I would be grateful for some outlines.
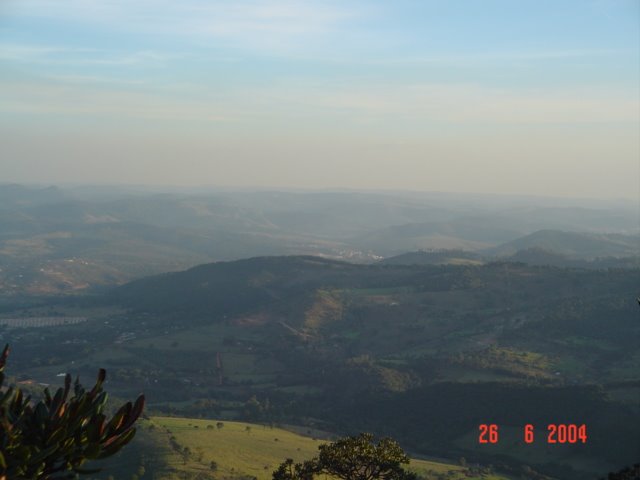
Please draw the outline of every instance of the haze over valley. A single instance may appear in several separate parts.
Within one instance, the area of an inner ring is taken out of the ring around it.
[[[640,8],[639,0],[395,0],[180,0],[1,0],[0,5],[0,340],[10,348],[0,351],[0,478],[125,480],[638,480],[640,473]]]
[[[635,298],[639,268],[639,241],[634,204],[618,201],[408,192],[308,191],[169,191],[136,187],[43,187],[13,184],[0,186],[2,229],[0,240],[0,335],[15,348],[11,363],[20,382],[55,384],[61,371],[90,378],[97,367],[108,369],[110,391],[123,398],[144,390],[153,418],[127,455],[123,452],[113,467],[125,472],[141,465],[159,475],[194,475],[202,468],[196,456],[180,467],[166,453],[175,447],[162,426],[166,415],[294,426],[302,430],[330,436],[365,431],[394,436],[417,457],[454,463],[459,456],[506,477],[522,474],[522,464],[549,478],[584,478],[632,461],[639,446],[633,425],[640,420],[637,398],[640,358],[634,350],[639,331]],[[513,447],[520,424],[561,422],[588,424],[591,442],[560,449]],[[498,448],[483,450],[476,442],[479,421],[503,424],[508,439]],[[236,462],[228,458],[221,467],[233,478]],[[437,472],[439,463],[425,463],[422,472]],[[465,471],[450,468],[447,478],[456,478]]]
[[[499,259],[571,266],[637,266],[638,236],[635,205],[631,202],[613,201],[562,200],[531,197],[373,192],[210,191],[163,193],[159,190],[102,188],[96,192],[91,189],[12,185],[0,185],[2,228],[0,235],[0,282],[4,295],[69,293],[122,283],[147,275],[184,269],[202,263],[267,255],[315,255],[367,264],[412,251],[435,252],[452,249],[451,258],[438,263],[453,263],[457,255],[469,262],[484,263]]]

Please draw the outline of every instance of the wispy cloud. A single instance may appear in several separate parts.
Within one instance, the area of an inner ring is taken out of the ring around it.
[[[449,84],[441,83],[405,83],[360,85],[311,81],[307,82],[287,83],[261,88],[243,89],[242,95],[234,98],[234,104],[247,107],[252,104],[254,113],[263,114],[267,118],[277,112],[283,116],[332,119],[339,124],[350,121],[373,123],[391,128],[396,121],[407,121],[415,125],[452,124],[546,124],[550,125],[564,123],[578,124],[610,122],[640,123],[640,100],[638,92],[622,89],[616,90],[600,86],[582,87],[577,86],[565,87],[524,89],[491,87],[470,83]]]
[[[466,53],[462,54],[454,52],[420,56],[406,57],[401,56],[393,58],[374,59],[370,60],[364,59],[359,59],[360,62],[375,65],[427,65],[450,66],[476,66],[481,65],[485,66],[492,65],[508,64],[516,62],[522,62],[558,60],[562,61],[574,59],[579,60],[591,57],[603,57],[623,53],[629,53],[610,49],[584,49],[560,50],[545,50],[533,51],[529,50],[515,51],[500,51],[476,53]]]
[[[51,46],[27,44],[5,43],[0,43],[0,60],[25,61],[34,62],[32,61],[48,60],[55,56],[74,54],[84,54],[97,51],[91,48],[81,48],[58,46]]]
[[[182,121],[232,121],[233,110],[222,111],[223,106],[207,104],[194,100],[172,98],[162,95],[137,89],[109,88],[109,85],[89,85],[85,82],[78,85],[74,79],[58,79],[59,83],[19,82],[3,82],[0,86],[4,92],[8,94],[2,105],[0,113],[9,114],[31,114],[35,115],[50,114],[82,117],[124,119],[132,118],[152,120],[166,120],[176,124]]]
[[[276,120],[294,125],[302,118],[326,124],[345,125],[362,122],[392,129],[396,122],[415,125],[448,124],[488,125],[493,124],[539,124],[621,122],[640,122],[640,103],[636,94],[600,88],[521,90],[491,88],[473,84],[432,84],[428,83],[396,85],[392,88],[383,85],[349,86],[322,83],[294,84],[289,83],[262,87],[230,89],[223,91],[212,90],[198,84],[171,85],[165,88],[136,81],[127,82],[105,77],[52,75],[41,81],[0,82],[0,88],[8,99],[3,102],[2,111],[34,114],[47,113],[94,117],[109,116],[166,120],[177,124],[183,120],[206,121],[229,121],[250,124]]]
[[[343,3],[325,1],[312,3],[289,0],[254,0],[249,2],[188,0],[178,2],[167,0],[139,0],[132,2],[121,0],[66,0],[64,9],[60,9],[60,2],[53,0],[21,0],[18,5],[14,5],[14,15],[54,18],[60,21],[88,24],[117,25],[119,29],[138,33],[187,37],[199,42],[220,41],[232,46],[280,52],[294,50],[300,47],[302,39],[308,40],[326,35],[344,21],[359,15],[358,9],[348,7]]]
[[[169,62],[176,59],[195,58],[194,54],[175,52],[161,52],[150,50],[129,51],[125,52],[93,48],[80,48],[65,46],[48,46],[28,44],[0,43],[0,61],[7,61],[17,63],[48,65],[66,65],[71,66],[90,65],[101,66],[144,66],[144,67],[165,65]]]
[[[126,79],[108,76],[91,75],[55,74],[51,74],[44,77],[45,80],[50,80],[58,84],[62,83],[67,84],[73,84],[85,86],[88,85],[111,85],[134,86],[150,85],[147,80],[137,79]]]
[[[16,15],[59,19],[60,25],[71,21],[86,26],[99,25],[135,33],[188,40],[192,43],[142,42],[159,48],[133,48],[126,42],[119,51],[77,46],[8,43],[0,44],[0,60],[68,67],[50,71],[46,67],[39,70],[41,81],[30,85],[5,85],[5,92],[15,93],[11,108],[35,112],[39,108],[82,115],[116,112],[123,115],[165,118],[174,109],[178,118],[209,118],[208,111],[227,112],[214,118],[241,118],[301,114],[341,119],[366,118],[370,121],[387,118],[413,118],[417,121],[463,122],[523,122],[542,123],[565,122],[637,121],[637,94],[605,85],[600,88],[580,89],[578,80],[570,87],[532,91],[522,87],[508,88],[488,87],[480,82],[454,83],[416,82],[415,77],[396,75],[402,66],[433,65],[445,73],[449,67],[491,68],[551,61],[565,62],[612,55],[618,51],[612,48],[582,48],[487,50],[480,53],[448,53],[442,49],[409,50],[406,55],[377,55],[373,47],[361,55],[320,47],[325,41],[335,46],[350,24],[371,13],[357,4],[333,1],[255,0],[246,1],[164,0],[67,0],[63,10],[57,0],[15,0],[10,4]],[[234,75],[247,75],[242,69],[228,73],[228,82],[222,82],[225,95],[211,92],[206,83],[210,70],[199,80],[198,75],[214,64],[242,49],[300,59],[312,57],[314,61],[344,63],[355,69],[364,65],[381,66],[387,83],[379,86],[369,80],[359,81],[357,74],[323,78],[315,83],[307,78],[295,78],[291,68],[284,73],[282,82],[259,88],[234,85]],[[174,87],[166,90],[146,69],[166,67]],[[150,85],[158,98],[147,92],[121,92],[123,86]],[[177,66],[180,60],[191,60],[184,72]],[[175,86],[192,82],[188,89]],[[72,84],[74,95],[64,88]],[[39,105],[31,98],[41,98]]]

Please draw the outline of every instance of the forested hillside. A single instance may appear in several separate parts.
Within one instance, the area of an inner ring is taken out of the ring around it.
[[[257,258],[203,265],[185,271],[145,278],[93,297],[62,298],[43,306],[5,312],[5,338],[21,343],[13,358],[23,378],[52,383],[60,370],[88,375],[94,364],[105,366],[111,373],[110,387],[119,395],[129,396],[144,389],[151,413],[298,424],[342,434],[367,431],[394,436],[415,453],[456,458],[513,468],[525,464],[560,479],[577,479],[632,462],[639,447],[634,425],[640,421],[637,372],[640,362],[635,346],[640,330],[636,297],[638,269],[578,269],[533,266],[506,262],[454,265],[355,264],[307,256]],[[588,442],[548,446],[546,439],[548,424],[586,425]],[[478,444],[480,424],[499,424],[503,433],[498,445]],[[29,330],[15,327],[36,315],[49,319],[85,318]],[[538,441],[531,445],[521,443],[523,427],[533,423]]]

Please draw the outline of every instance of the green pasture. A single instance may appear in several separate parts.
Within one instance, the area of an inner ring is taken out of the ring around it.
[[[292,458],[297,462],[303,461],[317,455],[319,446],[323,441],[303,436],[284,429],[263,425],[225,421],[220,429],[217,420],[211,420],[165,417],[152,417],[144,429],[152,435],[158,445],[159,451],[166,452],[167,474],[158,478],[167,479],[179,478],[179,472],[188,472],[193,475],[206,474],[216,478],[254,477],[260,480],[271,480],[272,472],[287,458]],[[437,478],[437,475],[446,475],[447,480],[477,479],[494,480],[505,480],[509,477],[497,475],[467,476],[463,467],[434,461],[413,459],[408,467],[425,478]],[[216,471],[211,469],[211,461],[216,462]],[[188,447],[188,455],[182,453]],[[149,425],[154,425],[153,430],[149,430]]]

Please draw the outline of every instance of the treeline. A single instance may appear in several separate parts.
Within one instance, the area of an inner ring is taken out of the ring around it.
[[[589,432],[588,443],[566,447],[580,454],[602,459],[614,465],[628,463],[640,449],[640,437],[636,434],[640,416],[631,408],[608,401],[605,392],[597,386],[575,386],[547,387],[502,383],[437,383],[429,386],[416,388],[404,393],[370,396],[360,399],[355,405],[350,399],[342,399],[336,391],[332,408],[323,409],[323,418],[331,419],[333,427],[355,431],[364,430],[394,437],[415,451],[437,456],[470,455],[458,442],[463,436],[472,434],[473,442],[477,444],[478,427],[480,423],[493,424],[523,428],[527,423],[546,429],[547,424],[586,424]],[[537,470],[566,479],[580,479],[579,474],[565,465],[536,465]],[[495,458],[496,463],[513,464],[507,457]],[[509,440],[521,441],[520,436]]]

